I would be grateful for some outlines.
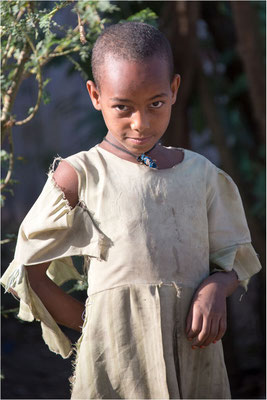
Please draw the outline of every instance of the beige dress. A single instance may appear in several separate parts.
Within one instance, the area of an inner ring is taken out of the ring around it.
[[[240,197],[236,186],[230,177],[202,156],[184,149],[184,160],[172,168],[157,170],[121,159],[96,145],[92,150],[79,153],[66,159],[77,171],[79,178],[79,205],[71,209],[61,190],[55,186],[51,172],[41,194],[21,225],[14,259],[0,281],[7,288],[13,287],[21,298],[19,317],[29,321],[35,318],[41,321],[44,340],[52,351],[68,357],[73,349],[69,339],[65,336],[30,286],[24,266],[54,260],[48,270],[49,277],[59,284],[69,279],[81,279],[72,263],[71,256],[78,255],[84,256],[88,267],[88,281],[89,285],[85,319],[82,334],[77,345],[77,354],[74,374],[72,378],[72,399],[122,398],[141,399],[164,399],[171,398],[198,399],[231,398],[221,342],[209,346],[204,350],[192,350],[185,336],[185,321],[193,294],[198,285],[214,270],[236,271],[245,288],[250,277],[261,269],[260,264],[253,248]]]

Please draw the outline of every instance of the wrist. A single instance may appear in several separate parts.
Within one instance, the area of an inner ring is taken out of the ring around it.
[[[198,294],[201,294],[201,292],[205,292],[207,290],[211,291],[213,293],[220,293],[220,295],[226,298],[228,294],[227,290],[227,286],[222,278],[224,278],[218,275],[222,273],[215,273],[217,274],[213,274],[208,277],[202,282],[197,290]]]
[[[237,273],[233,270],[229,271],[226,271],[216,272],[208,277],[208,279],[216,285],[217,285],[220,290],[224,293],[226,297],[229,297],[236,289],[239,285],[239,282]]]

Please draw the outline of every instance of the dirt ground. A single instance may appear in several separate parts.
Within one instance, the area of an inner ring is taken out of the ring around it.
[[[66,399],[70,398],[70,387],[68,379],[72,373],[72,369],[71,362],[73,358],[65,359],[49,351],[47,346],[42,339],[40,323],[36,322],[31,323],[21,322],[17,319],[11,317],[7,319],[2,318],[2,370],[1,372],[4,377],[2,384],[1,399]],[[80,335],[68,331],[72,336],[74,341]]]
[[[22,322],[13,317],[5,318],[2,317],[2,374],[4,377],[2,381],[1,399],[70,399],[70,387],[68,379],[72,374],[72,368],[71,363],[73,357],[65,360],[49,351],[41,336],[41,328],[39,322],[28,323]],[[239,372],[229,374],[233,398],[238,399],[265,399],[265,377],[262,371],[248,371],[242,374]],[[79,334],[73,331],[65,329],[65,333],[74,341],[78,340]]]

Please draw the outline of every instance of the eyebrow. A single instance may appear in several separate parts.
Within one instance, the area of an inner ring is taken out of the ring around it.
[[[131,100],[124,98],[114,97],[109,99],[112,101],[121,102],[127,103],[130,103],[131,101]],[[169,96],[165,93],[162,93],[158,94],[154,96],[147,100],[151,101],[157,99],[155,98],[163,97],[167,97]]]

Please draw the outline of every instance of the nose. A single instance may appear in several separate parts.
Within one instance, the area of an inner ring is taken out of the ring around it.
[[[142,132],[149,128],[150,126],[148,117],[145,112],[136,111],[133,115],[132,113],[131,124],[131,129],[140,132]]]

